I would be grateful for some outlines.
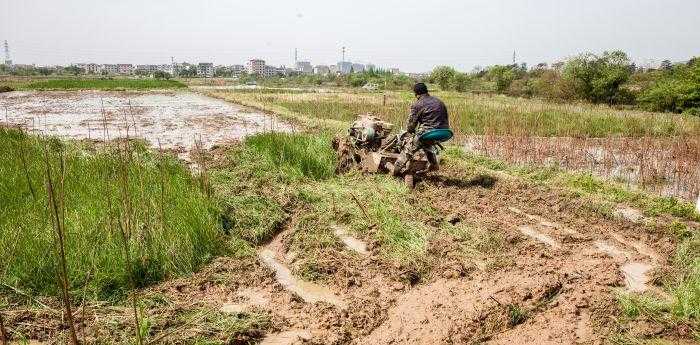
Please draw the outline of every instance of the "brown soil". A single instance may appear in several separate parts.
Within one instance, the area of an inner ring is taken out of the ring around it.
[[[612,219],[588,211],[586,201],[559,190],[552,190],[503,175],[475,178],[472,173],[450,167],[420,184],[411,196],[411,203],[431,203],[440,216],[423,219],[424,224],[435,225],[435,233],[431,238],[426,267],[418,272],[413,268],[394,265],[381,257],[379,245],[370,241],[367,255],[361,255],[341,245],[325,249],[320,258],[321,265],[328,268],[328,278],[321,283],[345,303],[346,308],[326,302],[306,303],[304,298],[284,288],[270,268],[258,258],[220,258],[193,276],[169,281],[140,292],[141,299],[152,301],[145,311],[151,322],[151,339],[159,337],[161,343],[189,343],[201,336],[236,344],[265,340],[271,344],[311,343],[316,344],[600,344],[618,330],[616,291],[626,289],[621,265],[632,262],[649,264],[656,272],[665,270],[674,247],[673,240],[651,226],[626,220]],[[77,310],[80,335],[88,342],[100,340],[125,341],[131,334],[131,314],[128,308],[87,305]],[[7,329],[27,334],[33,339],[58,343],[64,331],[60,321],[60,305],[53,301],[45,301],[51,308],[32,309],[14,308],[6,314]],[[188,322],[179,316],[194,310],[214,312],[256,313],[267,316],[269,321],[232,339],[226,334],[213,333],[196,320]],[[466,259],[461,250],[466,243],[439,230],[436,224],[465,222],[500,236],[504,244],[502,249]],[[286,227],[262,249],[270,250],[282,265],[293,268],[298,258],[288,251],[295,219],[293,214]],[[595,245],[603,241],[626,255],[622,257],[608,254]],[[642,333],[678,335],[653,323]],[[532,234],[544,235],[552,241],[542,241]],[[647,286],[648,293],[657,293],[657,287]],[[524,226],[532,231],[522,232]]]

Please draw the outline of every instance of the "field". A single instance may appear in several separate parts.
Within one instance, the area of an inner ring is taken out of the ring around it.
[[[439,91],[436,95],[445,101],[451,115],[451,125],[456,131],[457,140],[477,152],[515,164],[533,164],[543,166],[554,166],[575,171],[593,171],[600,175],[666,195],[675,196],[694,202],[700,193],[700,170],[696,167],[700,158],[700,121],[699,117],[613,109],[609,107],[584,104],[559,104],[501,96],[463,94]],[[302,114],[308,118],[330,121],[340,127],[354,119],[357,114],[371,113],[400,126],[404,125],[413,99],[411,94],[403,92],[371,93],[351,92],[307,92],[239,90],[209,91],[212,96],[274,111]]]
[[[186,88],[186,85],[178,81],[172,80],[146,79],[128,79],[124,78],[112,79],[99,79],[95,78],[85,79],[60,79],[48,78],[44,80],[40,80],[16,78],[5,80],[0,80],[0,86],[7,86],[15,90],[19,90],[23,91],[30,90],[45,91],[68,90],[101,90],[105,91],[126,90],[145,90],[168,89],[181,89]]]
[[[259,110],[239,110],[242,115],[262,112],[278,117],[265,132],[247,135],[238,142],[219,142],[191,150],[196,164],[189,171],[176,156],[141,141],[120,139],[103,142],[38,138],[9,128],[0,131],[2,181],[3,219],[0,235],[12,252],[3,252],[0,325],[14,341],[69,342],[70,328],[65,305],[73,306],[72,323],[77,337],[87,343],[246,344],[296,344],[482,343],[486,344],[531,343],[691,344],[700,340],[700,218],[691,199],[669,196],[683,193],[655,191],[648,184],[606,178],[605,157],[634,157],[650,147],[671,157],[670,168],[696,162],[700,124],[695,118],[619,110],[582,104],[568,105],[501,97],[439,93],[448,103],[459,138],[443,152],[441,170],[426,177],[413,191],[390,175],[334,174],[336,156],[329,143],[358,113],[371,112],[402,125],[412,99],[408,93],[362,93],[351,90],[207,90],[202,93]],[[600,168],[586,160],[563,164],[562,156],[602,149]],[[11,119],[32,116],[20,106],[14,106]],[[135,133],[144,132],[143,121],[131,121]],[[698,184],[677,182],[692,193]],[[632,167],[640,161],[630,158],[621,162]],[[652,159],[656,153],[648,152],[637,159]],[[116,113],[129,107],[114,105]],[[696,176],[677,174],[678,180]]]

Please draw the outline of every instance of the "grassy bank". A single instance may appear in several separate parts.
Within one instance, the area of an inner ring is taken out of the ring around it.
[[[172,80],[146,79],[49,79],[51,80],[29,81],[8,85],[17,90],[38,90],[42,91],[63,90],[102,90],[106,91],[125,90],[145,90],[168,89],[179,89],[186,88],[186,85],[178,81]]]
[[[254,243],[260,243],[269,238],[283,226],[293,227],[294,231],[293,247],[310,259],[297,273],[307,278],[320,279],[324,270],[313,259],[329,246],[343,248],[333,233],[332,225],[337,224],[347,227],[361,237],[373,237],[381,243],[385,259],[405,265],[420,265],[425,258],[425,249],[428,238],[425,226],[421,222],[421,212],[416,212],[408,201],[410,192],[401,181],[388,176],[377,176],[366,178],[359,175],[334,176],[335,154],[330,147],[331,134],[323,132],[314,134],[293,134],[271,133],[256,135],[246,140],[241,147],[234,148],[229,155],[229,164],[212,172],[212,182],[217,188],[217,196],[223,203],[234,233]]]
[[[227,241],[223,242],[215,205],[198,187],[198,183],[184,166],[174,158],[157,156],[138,143],[122,143],[100,148],[90,147],[77,142],[65,142],[55,139],[41,139],[12,130],[0,129],[0,146],[4,154],[0,158],[0,202],[2,214],[0,218],[0,275],[3,283],[28,294],[57,295],[58,258],[54,214],[49,203],[47,161],[50,171],[58,217],[65,230],[65,256],[71,291],[81,290],[94,298],[117,298],[133,285],[140,286],[195,271],[212,258],[227,251]]]
[[[451,125],[460,135],[481,134],[580,137],[596,137],[621,136],[638,137],[693,136],[700,135],[700,119],[696,117],[614,109],[610,107],[585,104],[558,104],[539,100],[448,92],[437,92],[436,96],[444,100],[451,114]],[[370,112],[400,126],[405,125],[411,104],[416,100],[407,92],[368,93],[364,92],[344,93],[277,93],[255,90],[228,90],[224,91],[210,91],[213,96],[247,104],[263,104],[267,107],[284,109],[307,117],[327,120],[352,121],[358,114]]]

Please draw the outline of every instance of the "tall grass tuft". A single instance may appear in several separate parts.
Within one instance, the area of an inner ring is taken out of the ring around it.
[[[152,153],[141,142],[130,142],[129,157],[123,161],[114,145],[96,147],[90,144],[39,138],[8,129],[0,129],[0,215],[0,247],[8,249],[0,251],[0,260],[5,266],[0,278],[3,283],[30,294],[60,295],[55,283],[59,268],[46,253],[53,249],[52,221],[45,209],[51,196],[37,193],[34,199],[29,185],[38,186],[47,178],[41,156],[45,145],[50,155],[63,151],[65,179],[61,191],[66,199],[56,206],[64,206],[65,213],[61,214],[61,226],[65,231],[66,273],[70,278],[68,290],[84,292],[88,298],[122,299],[132,287],[142,287],[166,278],[191,273],[216,256],[227,252],[227,245],[217,220],[218,209],[201,191],[196,180],[176,158]],[[124,260],[125,246],[131,258]],[[22,165],[20,155],[27,160]],[[134,269],[129,274],[128,264]],[[126,175],[137,178],[122,178]]]
[[[52,169],[52,160],[50,157],[48,147],[44,145],[45,170],[45,183],[48,202],[48,212],[50,216],[53,229],[53,242],[57,265],[61,268],[57,277],[61,292],[61,296],[65,310],[65,315],[68,325],[70,338],[73,345],[79,344],[74,322],[69,289],[69,279],[67,266],[66,251],[67,234],[65,222],[65,166],[62,148],[58,149],[60,166],[59,175],[60,179],[57,185]]]

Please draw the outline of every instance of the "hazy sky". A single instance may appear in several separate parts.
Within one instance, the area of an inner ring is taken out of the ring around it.
[[[341,46],[347,46],[347,60],[398,68],[411,72],[429,71],[435,65],[445,64],[469,71],[475,66],[510,63],[515,49],[518,61],[531,64],[560,60],[583,51],[599,52],[611,49],[624,49],[637,63],[644,64],[650,59],[681,61],[700,54],[700,0],[399,0],[395,1],[367,0],[324,1],[320,0],[273,1],[265,0],[229,1],[218,0],[0,0],[0,40],[8,39],[13,60],[17,63],[60,64],[79,62],[114,63],[169,63],[172,55],[178,61],[209,61],[219,64],[237,64],[253,57],[265,58],[272,65],[292,65],[294,47],[298,48],[300,59],[309,59],[314,64],[330,64],[341,60]]]

